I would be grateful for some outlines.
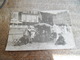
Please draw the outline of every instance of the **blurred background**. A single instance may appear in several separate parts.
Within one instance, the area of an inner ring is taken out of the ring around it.
[[[34,59],[39,59],[41,58],[45,60],[47,59],[44,59],[44,57],[42,57],[43,55],[47,58],[51,60],[53,60],[53,58],[55,59],[56,54],[59,56],[59,57],[57,57],[56,58],[59,58],[60,57],[59,55],[62,55],[63,59],[64,58],[66,54],[66,58],[64,59],[68,58],[68,60],[71,58],[71,57],[72,55],[73,59],[76,58],[74,59],[78,58],[78,57],[80,54],[80,36],[79,38],[80,34],[80,10],[79,12],[80,8],[80,0],[8,0],[5,4],[3,8],[1,9],[0,10],[0,53],[1,51],[0,56],[0,58],[3,59],[3,56],[5,60],[7,59],[10,60],[8,59],[12,60],[10,59],[15,60],[19,60],[17,59],[22,60],[24,57],[25,59],[26,60],[27,60],[27,58],[33,57],[31,58]],[[63,50],[56,50],[40,51],[36,51],[28,52],[30,51],[26,52],[28,51],[24,52],[5,52],[5,48],[7,40],[9,28],[10,16],[10,12],[15,11],[28,11],[31,10],[69,10],[70,17],[72,26],[73,33],[74,35],[74,39],[76,44],[76,48],[75,49]],[[35,56],[39,56],[38,58]],[[71,56],[69,56],[67,55],[71,55]],[[75,55],[75,58],[74,56],[73,55]]]

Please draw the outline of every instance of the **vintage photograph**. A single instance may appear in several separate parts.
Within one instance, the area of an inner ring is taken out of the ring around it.
[[[9,51],[17,51],[32,50],[45,50],[60,49],[71,49],[75,47],[75,44],[72,31],[71,26],[72,26],[71,23],[69,13],[69,11],[65,10],[55,10],[51,11],[34,11],[18,12],[11,12],[11,16],[10,27],[8,39],[6,49],[4,50]]]

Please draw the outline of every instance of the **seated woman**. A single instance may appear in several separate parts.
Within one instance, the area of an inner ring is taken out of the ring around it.
[[[65,45],[66,43],[64,37],[60,34],[59,33],[59,37],[56,42],[55,45]]]
[[[19,40],[14,46],[26,45],[27,43],[31,43],[32,41],[31,37],[31,33],[28,29],[25,29],[24,33],[23,31],[23,35]]]

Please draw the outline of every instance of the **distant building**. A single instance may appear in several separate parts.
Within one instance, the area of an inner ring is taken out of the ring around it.
[[[39,12],[32,11],[28,11],[26,12],[13,12],[12,15],[11,21],[11,25],[24,25],[29,24],[27,25],[37,23],[39,22],[39,15],[40,17]]]
[[[39,15],[38,11],[37,13],[33,12],[29,12],[31,13],[21,13],[21,21],[24,22],[39,22],[38,19]]]
[[[42,16],[41,24],[42,23],[46,23],[52,25],[53,25],[53,14],[52,14],[45,12],[40,12]]]
[[[19,12],[12,12],[11,15],[11,23],[18,23],[19,21]]]
[[[42,17],[42,21],[40,22],[45,23],[47,23],[51,25],[55,24],[54,23],[59,25],[64,24],[62,25],[67,25],[67,24],[71,25],[69,14],[68,15],[67,11],[62,12],[56,14],[47,12],[41,12]]]
[[[36,11],[38,12],[34,11],[29,11],[25,12],[16,12],[12,13],[11,20],[11,24],[18,25],[16,24],[21,25],[26,25],[26,24],[30,25],[31,24],[32,25],[36,23],[46,23],[51,25],[55,24],[62,25],[60,24],[67,25],[71,25],[69,14],[68,15],[67,11],[60,12],[55,14],[55,13],[48,12],[44,12],[40,11],[42,12]]]
[[[53,22],[56,24],[62,24],[67,25],[71,25],[69,14],[68,14],[66,10],[65,12],[63,12],[56,14],[56,18],[55,16],[56,19],[53,18]]]

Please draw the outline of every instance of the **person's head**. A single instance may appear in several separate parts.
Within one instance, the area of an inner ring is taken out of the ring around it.
[[[29,35],[29,33],[27,29],[25,29],[24,33],[23,31],[23,36],[26,40]]]
[[[22,36],[26,39],[27,39],[27,36],[25,35]]]

